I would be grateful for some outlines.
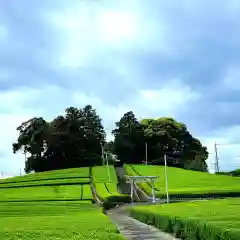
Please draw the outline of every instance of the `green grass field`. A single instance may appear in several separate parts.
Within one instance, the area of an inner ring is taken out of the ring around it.
[[[113,239],[111,240],[123,239],[121,235],[117,231],[116,227],[111,223],[107,216],[102,213],[100,208],[96,207],[96,206],[83,201],[73,202],[58,201],[58,202],[35,202],[27,203],[29,202],[21,203],[1,203],[0,206],[0,239],[9,240],[33,240],[58,240],[93,239]]]
[[[58,179],[80,178],[89,178],[90,176],[89,168],[87,167],[83,168],[74,168],[59,170],[50,171],[38,173],[31,174],[27,174],[23,176],[21,176],[5,179],[0,180],[0,186],[5,183],[9,183],[26,182],[43,180]]]
[[[30,187],[18,188],[0,189],[0,201],[30,201],[49,200],[80,200],[81,198],[81,190],[80,186],[76,185],[60,185],[58,186],[50,186]]]
[[[185,196],[204,195],[239,194],[240,197],[240,178],[228,176],[215,175],[207,173],[186,170],[172,167],[168,167],[168,180],[169,194],[173,196]],[[124,167],[127,174],[130,175],[155,176],[159,176],[159,178],[156,182],[155,187],[157,197],[162,197],[165,193],[165,174],[163,166],[139,165],[125,165]],[[139,185],[148,195],[152,195],[151,190],[149,183],[139,183]]]
[[[182,239],[197,240],[195,239],[208,240],[212,240],[219,239],[223,240],[227,239],[236,240],[240,240],[240,197],[235,199],[213,200],[206,200],[191,202],[186,202],[166,204],[147,206],[138,206],[131,209],[131,215],[139,220],[156,226],[168,232],[172,232]]]
[[[22,187],[39,186],[46,186],[59,185],[63,185],[70,184],[68,185],[75,184],[83,184],[90,183],[90,178],[69,178],[63,179],[57,178],[59,179],[40,180],[29,181],[17,182],[9,182],[1,184],[0,185],[0,189],[5,188],[12,188]]]
[[[102,213],[102,209],[91,203],[94,201],[90,182],[91,178],[89,168],[75,168],[71,169],[59,170],[27,175],[3,180],[0,183],[0,239],[12,240],[14,239],[18,240],[39,239],[43,240],[72,239],[123,239],[106,215]],[[100,182],[104,181],[103,173],[106,175],[106,167],[96,168],[95,176]],[[113,167],[111,171],[113,182],[109,183],[114,185],[111,189],[116,189],[116,174]]]
[[[115,182],[115,184],[118,180],[117,179],[115,168],[113,166],[109,166],[109,172],[107,166],[95,166],[97,167],[93,167],[92,172],[93,177],[93,181],[96,183],[104,183],[109,182],[109,176],[110,174],[110,182]],[[109,173],[109,175],[107,174]]]
[[[120,195],[117,190],[117,178],[115,170],[113,166],[109,166],[109,173],[106,166],[97,166],[92,169],[93,180],[97,195],[99,198],[99,199],[103,201],[109,197],[113,195],[117,195],[118,196]],[[106,187],[109,186],[111,189],[112,190],[114,189],[114,191],[109,191],[110,190]],[[109,181],[108,172],[110,175],[110,183]]]
[[[100,200],[104,202],[121,203],[128,202],[130,201],[130,197],[126,195],[122,194],[119,193],[117,187],[118,181],[115,169],[113,166],[109,166],[109,172],[108,172],[108,168],[105,166],[97,166],[92,169],[92,172],[94,184],[96,191],[97,196]],[[108,173],[110,174],[110,180],[109,182],[109,177]]]

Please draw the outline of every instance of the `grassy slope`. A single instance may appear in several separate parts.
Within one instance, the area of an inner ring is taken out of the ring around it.
[[[114,239],[112,240],[123,239],[120,234],[117,233],[117,229],[111,222],[106,215],[103,214],[100,209],[91,204],[86,204],[79,202],[67,202],[61,201],[63,202],[19,203],[1,203],[0,206],[0,239],[8,240],[13,239],[22,239],[26,240],[30,239],[41,240],[47,240],[60,239],[64,240],[83,239]]]
[[[81,196],[80,186],[74,185],[61,185],[57,186],[46,186],[34,187],[18,188],[0,189],[0,201],[28,201],[49,200],[80,200]]]
[[[168,167],[168,172],[169,194],[172,195],[181,196],[195,194],[212,194],[235,193],[240,193],[240,178],[234,177],[215,175],[199,172],[170,167]],[[157,191],[156,194],[159,198],[164,195],[165,187],[165,175],[163,166],[159,166],[129,165],[124,165],[127,174],[132,175],[143,175],[147,176],[151,175],[155,175],[159,176],[159,180],[156,183],[155,187]],[[151,186],[147,183],[141,183],[140,186],[147,194],[151,195]]]
[[[16,183],[12,182],[4,183],[0,184],[0,189],[5,188],[10,188],[14,187],[14,188],[18,187],[22,187],[39,186],[46,186],[59,185],[63,185],[70,184],[68,185],[75,184],[83,184],[90,183],[90,178],[68,178],[64,179],[55,179],[37,180],[32,181],[14,182]]]
[[[10,183],[26,182],[33,181],[45,180],[56,179],[60,179],[79,178],[88,178],[90,177],[89,168],[85,167],[87,168],[74,168],[59,170],[49,171],[45,172],[28,174],[23,176],[21,176],[5,179],[0,180],[0,186],[1,188],[1,184]]]
[[[197,221],[200,224],[207,224],[211,229],[215,229],[217,232],[222,233],[228,230],[233,238],[230,239],[239,239],[240,235],[240,198],[238,199],[210,200],[206,201],[185,202],[168,204],[157,205],[151,206],[139,206],[132,208],[132,216],[133,216],[142,221],[151,221],[151,223],[156,223],[153,225],[165,227],[167,228],[165,230],[175,231],[172,229],[166,227],[168,226],[163,226],[164,218],[172,219],[176,217],[181,220],[183,224],[189,223],[193,223],[194,228],[199,227],[196,223]],[[155,221],[154,222],[154,218],[157,219],[159,220]],[[187,238],[190,239],[196,239],[194,238]],[[220,238],[223,239],[229,239],[227,238]]]
[[[89,168],[74,168],[70,169],[67,169],[51,171],[33,174],[28,174],[23,176],[6,179],[0,181],[0,201],[22,201],[57,200],[89,200],[93,199],[89,183],[90,181]]]
[[[93,179],[94,183],[104,183],[109,182],[108,171],[108,170],[107,166],[96,166],[98,167],[93,167],[92,171]],[[109,166],[110,180],[110,182],[116,183],[118,182],[115,169],[113,166]]]
[[[119,193],[117,187],[118,181],[115,169],[113,166],[109,166],[110,179],[110,183],[109,181],[108,172],[108,168],[105,166],[97,166],[92,169],[93,179],[97,195],[103,201],[110,198],[114,198],[114,201],[128,201],[128,200],[127,196]]]

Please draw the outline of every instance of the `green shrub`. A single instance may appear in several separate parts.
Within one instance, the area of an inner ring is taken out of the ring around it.
[[[166,232],[175,234],[173,235],[179,238],[185,240],[240,240],[240,214],[239,216],[240,208],[240,199],[225,199],[223,200],[215,200],[179,203],[167,204],[151,206],[140,206],[130,208],[130,215],[138,220],[147,224],[152,225]]]

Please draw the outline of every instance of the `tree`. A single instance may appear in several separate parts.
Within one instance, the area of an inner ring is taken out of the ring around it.
[[[30,155],[27,159],[25,166],[25,171],[28,172],[33,171],[38,172],[57,169],[78,167],[99,164],[101,163],[101,142],[105,142],[105,133],[100,118],[97,114],[95,109],[88,105],[83,108],[79,109],[72,107],[65,109],[65,116],[58,116],[50,122],[46,122],[43,118],[33,118],[21,124],[17,129],[19,132],[19,136],[16,143],[13,144],[13,152],[15,153],[21,150]]]
[[[147,143],[148,151],[148,162],[158,164],[164,164],[163,156],[166,153],[168,157],[168,164],[175,167],[186,168],[189,161],[195,163],[190,167],[200,171],[206,171],[207,167],[205,160],[207,159],[208,155],[207,149],[201,145],[200,141],[192,136],[187,129],[186,125],[171,118],[144,119],[140,122],[137,120],[133,112],[127,112],[116,124],[117,128],[113,132],[115,137],[114,144],[116,153],[121,161],[135,163],[141,163],[145,158],[144,144]]]
[[[118,155],[119,160],[125,163],[126,162],[133,162],[138,163],[143,159],[144,151],[144,137],[143,126],[139,123],[134,114],[132,111],[128,111],[130,112],[125,113],[118,123],[117,121],[116,124],[116,128],[112,132],[115,138],[114,141],[114,153]]]

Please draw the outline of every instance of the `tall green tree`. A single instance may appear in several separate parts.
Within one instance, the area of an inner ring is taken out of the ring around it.
[[[143,159],[144,149],[144,134],[143,127],[136,118],[133,112],[129,111],[129,112],[125,113],[118,123],[117,121],[116,124],[116,128],[112,132],[115,138],[114,143],[114,152],[118,157],[120,161],[125,162],[132,162],[137,163]]]
[[[202,146],[201,142],[197,139],[193,137],[187,129],[186,125],[171,118],[143,119],[140,123],[136,118],[133,112],[127,112],[116,124],[116,128],[113,132],[115,137],[114,144],[115,152],[120,160],[124,162],[141,163],[145,158],[145,144],[147,144],[147,153],[148,162],[154,164],[164,164],[163,156],[167,153],[168,159],[168,164],[176,167],[192,169],[200,171],[207,171],[207,166],[206,161],[208,154],[206,147]]]
[[[73,107],[67,108],[64,116],[60,115],[48,123],[42,118],[33,118],[21,124],[17,129],[19,132],[19,136],[16,143],[13,144],[13,152],[15,153],[22,150],[29,155],[25,165],[25,171],[28,172],[33,171],[38,172],[56,169],[68,168],[86,166],[101,164],[101,144],[105,142],[105,133],[100,118],[97,114],[95,109],[93,109],[91,105],[88,105],[83,108],[78,109]]]

